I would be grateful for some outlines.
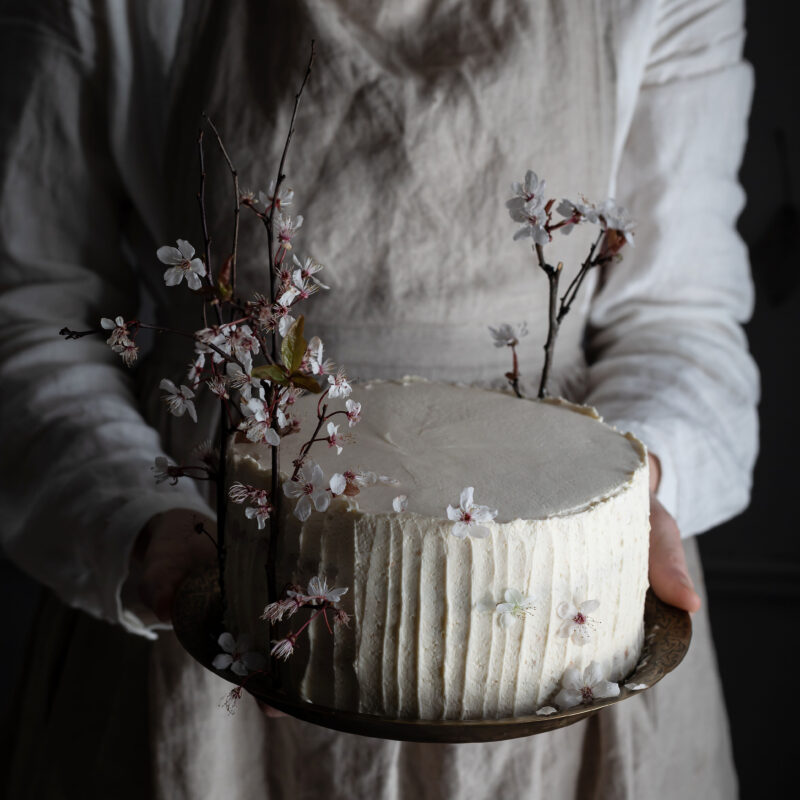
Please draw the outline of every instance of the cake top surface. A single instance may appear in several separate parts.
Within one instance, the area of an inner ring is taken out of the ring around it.
[[[342,454],[325,442],[314,443],[309,456],[323,468],[326,481],[337,471],[370,472],[396,480],[394,484],[379,483],[362,489],[355,499],[361,512],[392,513],[392,499],[401,494],[408,496],[408,511],[422,515],[445,518],[447,504],[458,506],[461,489],[474,486],[474,502],[498,509],[497,522],[538,519],[575,513],[620,491],[646,463],[644,447],[630,435],[623,435],[598,420],[591,410],[556,401],[531,401],[500,392],[407,378],[402,381],[376,381],[355,386],[352,397],[362,404],[362,420],[350,430],[345,416],[339,413],[330,420],[339,425],[339,434],[352,434],[352,441],[344,443]],[[281,448],[282,472],[288,472],[299,450],[315,428],[318,396],[306,395],[296,402],[291,413],[301,419],[302,432],[282,438]],[[235,446],[237,454],[253,456],[265,470],[269,465],[269,448],[244,442]],[[329,400],[328,413],[344,407],[344,400]]]

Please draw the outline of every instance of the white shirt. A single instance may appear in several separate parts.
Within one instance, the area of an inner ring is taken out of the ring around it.
[[[161,376],[180,380],[191,354],[181,342],[162,341],[133,378],[99,336],[64,342],[57,330],[95,328],[101,316],[135,316],[143,288],[151,297],[151,314],[178,327],[197,329],[197,305],[186,291],[165,288],[154,250],[181,237],[197,243],[195,138],[201,109],[209,110],[224,134],[246,188],[265,188],[275,169],[310,36],[318,37],[320,53],[298,123],[288,170],[305,221],[301,250],[330,265],[332,293],[310,311],[308,329],[322,336],[334,358],[360,377],[385,377],[411,371],[446,380],[495,383],[505,369],[485,332],[488,324],[527,319],[532,332],[521,355],[524,375],[538,374],[547,286],[525,246],[511,240],[514,228],[503,206],[510,184],[531,167],[547,178],[553,196],[615,196],[638,219],[636,246],[602,276],[593,274],[560,335],[556,353],[556,386],[599,409],[606,420],[639,436],[662,461],[660,497],[688,536],[718,524],[746,506],[757,439],[757,374],[740,327],[752,310],[752,290],[746,251],[734,227],[744,199],[736,178],[745,139],[753,72],[741,59],[742,11],[740,2],[656,0],[567,0],[553,6],[513,0],[435,5],[309,0],[289,5],[276,25],[245,3],[76,2],[8,3],[0,21],[0,103],[5,113],[0,129],[0,344],[3,546],[11,559],[71,604],[146,636],[155,635],[120,599],[133,542],[150,516],[178,506],[211,513],[205,498],[191,482],[155,486],[150,466],[165,449],[176,458],[212,432],[216,404],[201,400],[199,429],[167,415],[156,388]],[[228,179],[216,161],[208,180],[216,253],[223,253],[230,208]],[[242,286],[264,287],[262,235],[251,226],[243,234]],[[555,240],[552,253],[574,272],[587,240],[579,232]]]

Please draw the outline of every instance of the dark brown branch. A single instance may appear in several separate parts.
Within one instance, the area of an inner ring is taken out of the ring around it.
[[[546,264],[542,267],[547,274],[549,285],[549,322],[547,339],[544,346],[545,358],[538,393],[540,399],[548,396],[547,388],[553,357],[556,339],[559,329],[560,323],[558,319],[557,312],[558,286],[563,265],[560,261],[556,268]]]
[[[294,126],[301,97],[311,72],[316,53],[315,40],[311,41],[311,51],[304,76],[296,95],[288,132],[284,146],[273,191],[269,216],[265,223],[268,239],[269,260],[270,304],[276,303],[274,237],[273,220],[281,185],[285,177],[283,170],[294,130]],[[271,603],[277,599],[277,589],[275,571],[275,566],[277,551],[277,540],[280,533],[280,521],[282,498],[279,489],[280,456],[279,446],[272,449],[271,458],[271,494],[274,510],[271,522],[267,566],[268,596]],[[278,333],[276,328],[271,335],[271,357],[273,364],[278,362]]]
[[[211,256],[211,240],[208,228],[205,200],[205,183],[206,177],[203,142],[203,131],[201,127],[198,134],[198,153],[200,168],[200,186],[197,196],[200,213],[203,236],[206,271],[206,282],[214,294],[215,298],[211,304],[215,306],[218,323],[222,324],[223,320],[220,306],[217,298],[212,271]],[[204,324],[207,326],[204,304],[203,312]]]
[[[239,222],[240,218],[240,194],[238,176],[238,172],[234,166],[224,145],[221,137],[215,125],[208,115],[204,112],[202,116],[213,132],[215,136],[218,146],[226,162],[232,177],[235,198],[234,215],[234,226],[231,259],[231,272],[230,285],[234,297],[236,293],[237,262],[238,252]]]
[[[558,322],[560,323],[569,311],[571,306],[575,299],[583,281],[591,268],[599,263],[593,260],[595,252],[606,231],[601,230],[591,247],[588,254],[576,276],[575,276],[561,299],[561,304],[558,315]]]

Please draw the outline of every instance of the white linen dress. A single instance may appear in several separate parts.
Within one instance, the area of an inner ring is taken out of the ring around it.
[[[548,180],[548,196],[616,197],[638,219],[636,245],[602,274],[593,274],[559,334],[553,388],[597,407],[607,420],[638,435],[662,461],[660,497],[688,537],[727,519],[746,505],[756,445],[757,376],[741,328],[753,304],[746,252],[733,227],[744,200],[736,178],[746,133],[753,74],[742,60],[742,3],[705,0],[515,0],[224,2],[83,0],[31,3],[8,0],[0,13],[0,300],[2,401],[2,542],[8,557],[51,589],[28,660],[9,777],[12,797],[329,798],[731,798],[737,792],[706,612],[695,614],[695,639],[685,663],[658,686],[585,722],[544,736],[484,745],[427,745],[379,741],[337,733],[286,718],[268,719],[248,700],[232,718],[217,706],[229,685],[199,667],[122,592],[136,535],[151,515],[176,507],[212,512],[200,487],[155,485],[150,467],[156,455],[183,456],[214,430],[217,405],[208,397],[198,400],[199,424],[167,414],[156,387],[163,376],[185,383],[186,343],[161,336],[136,370],[127,372],[100,337],[63,342],[58,329],[95,327],[101,316],[136,315],[192,330],[199,326],[197,300],[184,288],[165,287],[155,249],[180,237],[198,244],[196,134],[203,109],[218,123],[247,190],[265,189],[275,172],[311,37],[318,41],[318,59],[303,101],[287,171],[303,223],[294,251],[323,261],[331,290],[307,304],[307,326],[355,379],[421,374],[435,379],[502,386],[507,363],[488,338],[487,325],[526,320],[531,331],[519,351],[530,394],[535,391],[546,327],[546,282],[503,207],[511,183],[531,167]],[[209,144],[209,211],[217,258],[229,244],[231,199],[226,169]],[[239,282],[244,294],[267,286],[261,225],[244,217]],[[578,230],[550,246],[570,279],[588,246],[591,232]],[[686,541],[693,579],[703,589],[693,540]]]

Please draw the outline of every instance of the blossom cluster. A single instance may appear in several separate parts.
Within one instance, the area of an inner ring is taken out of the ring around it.
[[[553,223],[552,210],[556,200],[547,198],[545,193],[546,181],[539,178],[536,172],[528,170],[522,182],[512,182],[513,196],[506,202],[511,218],[523,226],[514,234],[514,239],[531,238],[536,245],[543,246],[551,243],[553,231],[558,230],[567,235],[577,226],[585,223],[597,225],[605,232],[609,241],[607,247],[616,253],[624,243],[633,244],[633,230],[634,224],[623,207],[619,206],[613,198],[609,198],[597,205],[582,197],[578,201],[562,199],[555,210],[563,219]]]
[[[313,609],[311,616],[295,631],[291,631],[281,638],[272,641],[271,655],[286,661],[293,653],[298,637],[317,619],[322,616],[330,631],[329,611],[335,624],[348,625],[350,618],[346,611],[339,607],[340,600],[348,592],[348,587],[329,587],[325,576],[314,576],[309,581],[305,591],[298,585],[292,585],[285,590],[282,598],[267,605],[260,617],[274,625],[292,617],[303,608],[307,607]]]
[[[556,206],[556,199],[546,197],[546,180],[539,178],[536,172],[528,169],[522,182],[513,182],[511,186],[513,196],[505,202],[511,218],[522,226],[513,235],[514,240],[531,239],[538,266],[547,274],[549,287],[549,322],[544,361],[538,394],[540,398],[546,396],[556,337],[563,318],[568,313],[589,269],[606,264],[618,257],[624,244],[633,245],[633,223],[626,211],[611,197],[596,205],[582,196],[577,200],[563,198]],[[560,261],[555,267],[547,261],[544,248],[552,242],[554,232],[558,230],[568,236],[577,225],[595,225],[600,229],[596,239],[565,293],[559,299],[559,283],[563,265]],[[495,347],[510,347],[513,367],[505,374],[516,396],[523,397],[520,388],[520,372],[516,348],[520,339],[528,332],[524,322],[515,326],[505,322],[498,326],[489,328]],[[553,220],[554,207],[561,219]]]

